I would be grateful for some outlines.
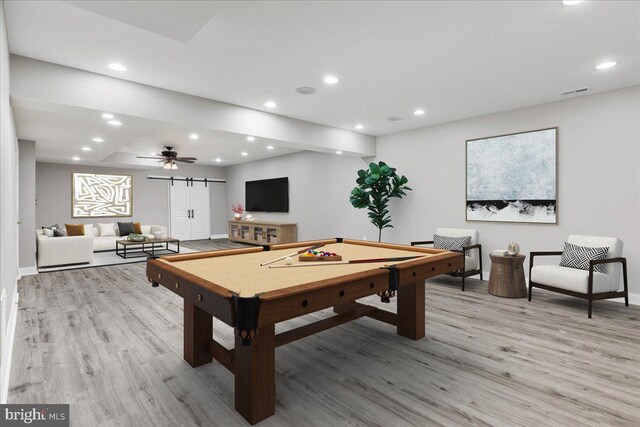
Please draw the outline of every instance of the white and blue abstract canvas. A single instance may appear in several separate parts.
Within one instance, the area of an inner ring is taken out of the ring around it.
[[[546,129],[509,135],[470,140],[466,144],[466,172],[467,176],[466,187],[466,220],[471,221],[491,221],[506,222],[557,223],[557,128]]]

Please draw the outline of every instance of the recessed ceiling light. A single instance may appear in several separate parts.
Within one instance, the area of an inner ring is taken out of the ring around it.
[[[295,89],[297,93],[301,94],[306,95],[314,94],[316,91],[316,89],[312,87],[299,87]]]
[[[116,120],[111,120],[107,122],[109,125],[116,126],[120,126],[123,124],[120,121]]]
[[[266,148],[269,150],[273,150],[274,148],[274,146],[270,145],[269,144]]]
[[[150,153],[149,154],[154,156],[158,154],[154,152],[152,152]]]
[[[337,155],[341,155],[342,153],[343,152],[339,150],[337,151],[336,152]]]
[[[93,142],[100,143],[105,141],[103,139],[99,137],[96,137],[92,139]]]
[[[71,160],[77,161],[82,160],[79,158],[81,157],[75,156],[71,158],[73,159]]]
[[[108,113],[103,113],[102,116],[102,118],[109,120],[114,118],[114,116],[112,114]]]
[[[81,150],[84,151],[92,151],[92,148],[88,147],[82,147]]]
[[[563,4],[567,6],[573,6],[581,3],[585,0],[563,0]]]
[[[331,85],[335,84],[339,82],[339,80],[336,76],[332,75],[328,75],[324,77],[324,82]]]
[[[248,136],[246,137],[247,141],[252,142],[256,141],[255,140],[255,137],[251,136]]]
[[[355,125],[355,129],[356,129],[360,130],[364,128],[363,124],[359,124],[361,123]]]
[[[415,110],[413,114],[419,116],[425,114],[425,111],[421,109],[416,109],[418,110]]]
[[[193,133],[189,135],[189,138],[193,140],[196,140],[200,137],[197,134]]]
[[[596,69],[601,70],[608,69],[613,67],[616,66],[617,62],[615,61],[607,61],[599,64],[595,67]]]
[[[241,155],[244,156],[248,156],[248,153],[246,152],[242,152]]]
[[[220,163],[222,161],[221,158],[217,158],[216,157],[215,162]]]
[[[110,63],[108,66],[110,69],[115,71],[122,72],[127,71],[127,67],[122,64],[118,63]]]
[[[264,106],[268,108],[273,108],[277,107],[277,104],[275,102],[271,101],[266,101],[268,102],[265,102]]]

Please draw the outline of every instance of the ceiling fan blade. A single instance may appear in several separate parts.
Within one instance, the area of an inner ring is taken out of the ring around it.
[[[175,162],[187,163],[191,164],[195,163],[195,160],[190,160],[178,159],[174,159]]]
[[[155,157],[141,156],[137,156],[137,158],[144,159],[152,159],[157,160],[161,158],[159,157]]]
[[[191,160],[195,161],[198,159],[194,157],[177,157],[174,159],[179,160],[177,159],[184,160]]]

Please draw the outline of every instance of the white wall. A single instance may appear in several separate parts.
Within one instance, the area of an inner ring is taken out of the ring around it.
[[[492,249],[506,248],[508,241],[518,241],[524,254],[537,250],[561,250],[566,237],[571,233],[616,236],[624,241],[624,255],[629,258],[630,292],[640,293],[640,86],[481,117],[379,137],[377,141],[377,159],[387,162],[409,178],[409,184],[413,189],[404,200],[393,201],[390,207],[394,228],[383,230],[383,240],[403,243],[431,237],[436,227],[463,227],[479,229],[484,250],[484,268],[488,271],[490,265],[488,254]],[[465,222],[465,140],[470,139],[537,129],[559,126],[559,155],[558,225]],[[229,203],[244,201],[244,180],[290,176],[290,214],[259,214],[260,217],[298,222],[300,239],[317,238],[338,235],[376,239],[375,229],[368,221],[365,212],[356,210],[348,203],[348,194],[354,183],[356,170],[365,164],[359,159],[309,153],[301,153],[232,167],[227,170],[227,198]]]
[[[12,110],[9,95],[10,80],[9,71],[9,55],[3,2],[0,1],[0,198],[2,205],[0,212],[0,403],[5,403],[8,389],[10,359],[17,311],[17,272],[18,246],[17,241],[18,201],[17,140]]]
[[[631,292],[640,292],[640,175],[640,86],[630,88],[436,126],[378,138],[378,156],[396,167],[409,178],[413,191],[403,209],[391,206],[398,227],[388,235],[395,241],[406,242],[418,238],[429,238],[437,226],[477,228],[485,251],[484,258],[485,271],[490,265],[488,254],[492,249],[505,248],[510,240],[520,242],[522,253],[538,250],[561,250],[568,234],[586,234],[618,237],[624,241],[624,254],[628,258]],[[543,128],[559,126],[558,147],[558,225],[473,222],[465,222],[465,140]]]
[[[85,219],[72,218],[71,211],[72,172],[81,172],[124,174],[133,175],[133,215],[130,219],[144,223],[169,226],[169,183],[165,181],[147,179],[148,175],[181,176],[224,179],[224,169],[212,166],[180,165],[178,171],[167,171],[161,168],[147,169],[126,169],[36,162],[36,228],[46,225],[72,223],[93,223],[115,221],[116,219],[103,218]],[[226,202],[225,183],[209,183],[211,212],[211,234],[227,234],[225,206]]]
[[[377,239],[376,229],[368,222],[365,211],[354,209],[349,202],[349,195],[357,177],[357,170],[365,167],[366,163],[360,158],[310,152],[303,152],[229,167],[226,172],[227,184],[228,219],[232,219],[231,203],[245,203],[245,181],[282,177],[289,177],[289,213],[251,213],[257,219],[298,222],[298,240],[306,240],[333,237],[344,237]]]

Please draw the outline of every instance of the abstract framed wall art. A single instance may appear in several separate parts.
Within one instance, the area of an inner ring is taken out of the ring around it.
[[[90,173],[73,173],[72,180],[72,218],[124,217],[132,216],[132,203],[133,177],[129,175],[97,174]]]
[[[557,224],[557,149],[558,127],[471,140],[466,140],[466,221],[518,222],[552,224]]]

